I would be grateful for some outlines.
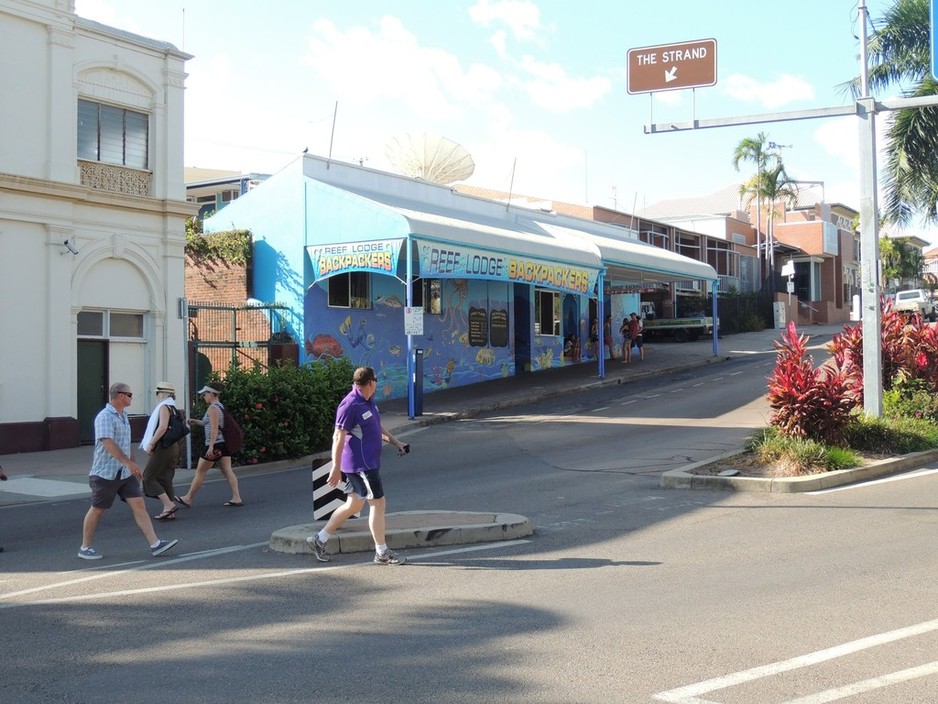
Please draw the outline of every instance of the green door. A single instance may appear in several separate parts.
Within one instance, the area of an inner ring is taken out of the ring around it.
[[[78,340],[77,395],[77,403],[80,439],[83,444],[92,444],[94,440],[94,419],[107,401],[107,340]]]

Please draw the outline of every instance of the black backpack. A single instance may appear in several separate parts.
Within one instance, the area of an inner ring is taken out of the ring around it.
[[[161,448],[166,448],[179,442],[189,434],[190,430],[181,411],[177,408],[167,407],[170,412],[169,424],[166,431],[157,444]]]

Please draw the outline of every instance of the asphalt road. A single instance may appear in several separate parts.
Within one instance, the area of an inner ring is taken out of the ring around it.
[[[125,506],[114,507],[103,522],[95,545],[107,559],[89,564],[76,558],[84,500],[0,510],[5,542],[17,549],[0,556],[0,628],[4,645],[0,697],[3,702],[422,702],[485,703],[656,702],[747,704],[830,702],[933,702],[938,683],[938,597],[932,553],[938,521],[938,479],[930,470],[878,483],[812,495],[742,494],[658,489],[660,472],[737,447],[742,436],[765,423],[764,380],[770,361],[754,356],[683,375],[616,387],[412,432],[410,456],[385,455],[383,469],[390,510],[436,509],[506,511],[530,516],[536,532],[529,540],[408,552],[410,564],[395,568],[374,566],[367,555],[342,555],[331,564],[265,550],[272,529],[310,521],[309,472],[298,470],[243,478],[244,509],[223,508],[224,483],[207,483],[198,505],[159,531],[181,543],[162,559],[152,559]]]

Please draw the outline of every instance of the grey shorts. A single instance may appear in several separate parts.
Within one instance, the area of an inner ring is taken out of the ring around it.
[[[113,504],[115,497],[120,497],[125,502],[130,498],[143,498],[141,482],[133,475],[123,479],[107,479],[94,475],[90,475],[89,482],[92,494],[92,507],[100,509],[109,509]]]
[[[363,499],[368,500],[379,499],[384,497],[383,485],[378,470],[370,470],[368,471],[349,474],[343,472],[344,484],[343,491],[347,494],[354,494]]]

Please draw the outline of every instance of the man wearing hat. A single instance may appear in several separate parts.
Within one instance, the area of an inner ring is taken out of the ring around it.
[[[170,422],[177,413],[175,402],[175,387],[170,382],[161,381],[155,389],[157,404],[150,415],[146,429],[139,446],[147,453],[148,459],[143,474],[143,489],[146,496],[159,499],[162,504],[162,511],[154,516],[155,520],[173,520],[178,507],[174,501],[175,494],[173,483],[179,456],[179,439],[167,434],[171,427]],[[183,422],[182,427],[188,429]]]

